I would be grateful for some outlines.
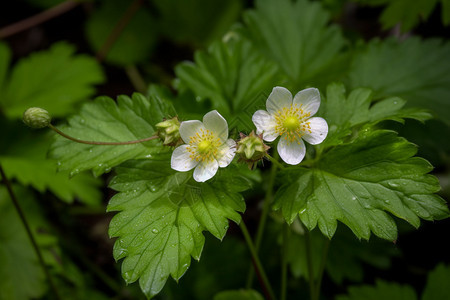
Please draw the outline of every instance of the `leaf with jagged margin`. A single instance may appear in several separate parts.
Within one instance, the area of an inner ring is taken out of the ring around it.
[[[417,228],[420,224],[420,218],[427,220],[437,220],[449,217],[449,210],[444,200],[436,194],[440,189],[437,178],[428,174],[433,168],[426,160],[414,156],[417,151],[416,146],[397,136],[395,132],[384,130],[375,130],[362,134],[352,142],[335,147],[323,154],[319,161],[310,169],[299,167],[288,168],[284,171],[283,184],[275,195],[275,208],[280,209],[287,222],[292,223],[297,214],[310,231],[318,225],[323,234],[330,238],[335,234],[338,220],[347,225],[358,238],[369,239],[371,232],[384,239],[394,241],[397,237],[397,226],[387,212],[405,220]]]
[[[94,102],[83,105],[79,114],[70,118],[67,125],[60,126],[59,129],[73,137],[91,141],[118,142],[136,140],[150,137],[156,133],[155,125],[165,118],[174,117],[176,113],[171,104],[151,94],[148,98],[135,92],[130,99],[128,96],[119,96],[116,103],[109,97],[99,97]],[[108,172],[115,166],[130,159],[149,157],[156,153],[167,150],[158,139],[142,143],[126,145],[90,145],[77,143],[58,136],[51,149],[50,155],[58,161],[60,170],[68,170],[73,175],[84,170],[92,170],[95,176]]]
[[[450,125],[450,76],[450,61],[448,57],[450,50],[450,42],[437,39],[431,39],[423,40],[417,37],[413,37],[401,42],[391,38],[382,41],[374,40],[354,54],[349,73],[349,83],[352,88],[361,87],[372,88],[375,92],[374,98],[378,99],[390,96],[398,96],[408,101],[407,105],[427,108],[431,110],[446,123]]]
[[[130,160],[115,169],[117,173],[110,186],[119,193],[112,198],[108,206],[108,211],[120,211],[112,220],[109,229],[110,236],[118,238],[114,246],[114,256],[116,260],[125,258],[122,264],[122,276],[128,284],[139,280],[141,289],[150,298],[159,293],[164,286],[169,275],[178,281],[189,267],[192,257],[199,260],[204,243],[202,231],[206,230],[219,239],[223,239],[228,228],[228,219],[239,224],[241,218],[238,212],[245,211],[245,202],[239,193],[249,187],[249,182],[231,166],[220,171],[213,179],[205,183],[195,182],[192,178],[192,172],[176,172],[170,168],[170,154],[166,154],[143,160]]]
[[[215,42],[205,51],[196,51],[194,62],[184,62],[178,65],[175,70],[176,74],[179,79],[179,89],[182,90],[187,88],[193,91],[201,100],[208,99],[212,101],[212,108],[217,109],[228,121],[230,128],[236,128],[240,130],[254,128],[251,119],[252,114],[264,104],[268,94],[278,79],[278,69],[275,64],[267,60],[254,48],[250,42],[242,38],[235,32],[230,32],[224,40]]]
[[[53,45],[50,49],[32,54],[26,58],[19,60],[6,79],[0,92],[0,106],[5,114],[11,118],[20,118],[27,108],[35,106],[44,108],[49,111],[52,116],[63,116],[73,112],[79,103],[87,99],[95,93],[95,85],[104,82],[104,76],[101,67],[95,59],[86,55],[76,54],[73,46],[64,42],[60,42]],[[8,60],[2,59],[0,53],[0,65],[8,64]],[[0,66],[0,80],[2,70]]]
[[[94,178],[91,174],[83,173],[69,180],[68,172],[57,172],[57,168],[56,161],[47,158],[47,152],[53,139],[53,135],[39,131],[33,131],[21,124],[17,124],[17,121],[12,121],[0,120],[0,127],[4,129],[4,133],[0,137],[0,162],[7,176],[12,179],[15,179],[23,185],[27,186],[29,185],[42,193],[48,190],[54,194],[60,199],[68,203],[73,202],[75,198],[86,204],[92,205],[96,205],[100,204],[101,198],[101,193],[98,188],[101,186],[101,180]]]
[[[244,20],[249,32],[248,36],[255,43],[256,48],[278,64],[289,80],[289,88],[298,90],[308,85],[316,86],[326,84],[342,75],[347,68],[346,58],[340,53],[346,43],[338,26],[330,25],[329,12],[322,8],[321,3],[304,0],[295,1],[285,0],[257,0],[255,9],[244,13]]]
[[[329,126],[329,130],[327,138],[319,147],[324,147],[343,143],[346,139],[352,135],[354,129],[361,129],[364,125],[371,126],[383,121],[390,120],[403,123],[406,118],[418,120],[422,122],[431,118],[431,114],[424,110],[411,108],[403,108],[406,101],[397,97],[391,97],[377,101],[373,100],[373,93],[370,89],[362,88],[358,88],[353,90],[347,95],[344,85],[340,83],[332,83],[327,86],[326,95],[322,100],[320,111],[320,116],[326,119]]]

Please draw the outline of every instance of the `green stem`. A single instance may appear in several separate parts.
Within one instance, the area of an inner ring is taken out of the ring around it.
[[[239,225],[246,242],[252,258],[255,269],[260,278],[262,287],[266,295],[266,298],[270,300],[276,300],[275,295],[266,274],[259,259],[257,252],[247,228],[243,220],[242,219]]]
[[[0,166],[0,173],[4,182],[6,186],[11,199],[20,218],[26,230],[28,236],[30,240],[38,258],[40,264],[47,278],[50,287],[56,299],[61,299],[47,267],[44,261],[42,254],[38,245],[33,235],[25,215],[16,197],[12,187],[11,183],[7,177],[1,165]]]
[[[143,0],[134,0],[130,5],[124,13],[119,21],[115,25],[111,32],[97,53],[96,57],[97,57],[98,61],[102,61],[107,55],[110,50],[128,24],[132,19],[139,9],[143,3]]]
[[[316,285],[316,293],[315,291],[316,299],[318,300],[320,297],[321,285],[324,272],[326,266],[326,262],[328,254],[328,252],[330,244],[331,241],[328,239],[326,239],[324,247],[322,254],[321,261],[319,269],[318,277]]]
[[[58,134],[70,140],[78,143],[94,145],[126,145],[140,143],[160,138],[156,135],[146,138],[137,140],[121,142],[106,142],[88,141],[75,138],[68,135],[58,129],[51,124],[47,126]]]
[[[286,167],[277,160],[279,159],[276,159],[268,154],[264,155],[274,164],[281,169],[283,169]]]
[[[131,65],[124,68],[128,77],[133,86],[137,91],[141,93],[145,93],[147,90],[147,85],[145,81],[141,75],[138,69],[135,65]]]
[[[268,187],[267,189],[262,212],[258,226],[256,235],[255,244],[256,253],[258,253],[262,239],[270,207],[271,202],[272,204],[273,190],[278,164],[272,164],[268,182]],[[246,286],[248,290],[253,284],[254,273],[253,268],[250,268],[248,275],[247,283]],[[278,153],[276,150],[275,152],[273,160],[278,161]]]
[[[281,300],[285,300],[286,298],[287,284],[287,273],[288,267],[287,258],[287,254],[289,238],[290,229],[288,225],[289,224],[283,223],[282,238],[282,243],[281,260],[282,264],[281,271],[281,291],[280,298]]]
[[[307,265],[309,282],[310,292],[310,298],[311,300],[315,300],[317,299],[315,293],[316,289],[315,288],[315,284],[313,268],[312,261],[312,251],[310,234],[308,229],[304,227],[305,231],[305,237],[306,257]]]

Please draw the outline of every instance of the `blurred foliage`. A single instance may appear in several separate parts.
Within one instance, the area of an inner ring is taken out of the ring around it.
[[[405,0],[353,0],[367,5],[376,6],[386,6],[383,11],[380,17],[380,21],[384,29],[392,28],[397,25],[400,25],[401,31],[406,32],[412,29],[420,23],[426,21],[439,3],[443,9],[441,14],[443,25],[450,25],[450,0],[417,0],[413,1]]]

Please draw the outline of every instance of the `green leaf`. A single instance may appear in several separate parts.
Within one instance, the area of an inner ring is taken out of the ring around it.
[[[122,66],[126,66],[145,61],[149,57],[156,42],[156,23],[147,9],[142,5],[125,26],[107,53],[106,60],[108,62]],[[93,49],[98,52],[104,46],[115,27],[119,22],[123,22],[125,15],[131,5],[135,5],[137,3],[129,0],[127,1],[102,1],[102,6],[95,11],[90,17],[86,24],[86,36]]]
[[[450,291],[450,285],[448,284],[450,281],[450,267],[440,264],[432,271],[428,275],[427,283],[422,295],[422,300],[428,300],[445,299],[449,297]]]
[[[343,143],[352,133],[352,128],[356,127],[360,130],[363,125],[368,126],[372,126],[382,121],[391,120],[403,123],[405,118],[415,119],[423,122],[432,117],[428,112],[418,109],[403,109],[406,101],[397,97],[391,97],[374,102],[372,90],[364,88],[360,88],[353,90],[346,97],[346,90],[343,84],[334,83],[327,86],[327,90],[326,97],[322,100],[322,104],[320,110],[320,115],[327,120],[329,127],[329,131],[327,139],[318,147],[323,147]]]
[[[390,131],[378,130],[366,132],[350,143],[338,146],[323,154],[320,160],[310,169],[299,167],[288,168],[284,173],[283,184],[275,196],[275,208],[280,209],[287,222],[291,223],[298,213],[303,223],[311,230],[317,225],[325,235],[331,238],[336,230],[338,220],[347,225],[358,238],[369,239],[371,232],[380,237],[389,240],[395,240],[397,236],[396,224],[387,212],[405,220],[417,228],[420,224],[420,218],[428,220],[443,219],[450,215],[444,200],[435,194],[440,188],[438,180],[434,176],[426,174],[432,170],[432,166],[425,160],[414,156],[417,151],[416,147]]]
[[[448,75],[450,71],[450,62],[447,58],[450,51],[450,43],[437,39],[422,40],[415,37],[400,42],[392,38],[384,41],[374,40],[353,57],[349,73],[349,80],[351,88],[360,87],[372,88],[375,92],[374,98],[378,99],[390,96],[398,96],[408,101],[408,106],[416,106],[430,109],[444,121],[450,124],[450,105],[448,100],[450,96],[450,79]],[[389,64],[389,68],[384,67]]]
[[[241,38],[234,32],[230,32],[224,41],[219,41],[212,44],[207,51],[196,51],[195,56],[195,63],[187,62],[182,63],[176,67],[175,72],[180,81],[180,86],[192,90],[201,100],[206,99],[211,100],[213,108],[218,110],[228,120],[230,128],[236,127],[240,130],[254,128],[250,118],[260,105],[264,105],[267,96],[264,91],[269,92],[277,80],[277,67],[263,58],[249,42]]]
[[[242,1],[238,0],[223,1],[215,2],[207,0],[192,0],[188,2],[181,0],[153,0],[152,2],[156,7],[158,11],[158,22],[164,34],[179,42],[192,42],[196,44],[209,44],[213,39],[220,38],[239,17],[242,7]]]
[[[9,178],[18,180],[24,186],[30,185],[37,190],[42,193],[48,189],[63,201],[71,203],[76,197],[82,202],[92,205],[99,205],[101,198],[101,192],[97,189],[101,184],[100,180],[93,178],[91,174],[84,173],[70,180],[67,172],[63,172],[57,173],[57,167],[56,162],[47,158],[47,152],[53,139],[53,135],[32,131],[21,124],[10,123],[0,121],[0,127],[4,128],[5,132],[0,138],[0,143],[3,147],[0,151],[0,162]]]
[[[165,155],[144,160],[131,160],[116,168],[117,174],[110,186],[119,193],[112,198],[108,206],[108,211],[120,211],[111,221],[109,231],[110,237],[118,237],[114,247],[114,256],[116,260],[125,258],[122,265],[122,274],[126,282],[130,283],[139,279],[140,287],[150,299],[161,291],[169,275],[178,281],[190,266],[191,256],[199,261],[204,242],[202,231],[206,230],[221,240],[228,230],[228,218],[239,224],[241,218],[238,212],[245,211],[245,204],[239,192],[248,188],[248,181],[230,167],[219,171],[213,180],[203,183],[197,183],[192,178],[192,172],[182,173],[170,169],[170,153]]]
[[[291,89],[300,89],[307,85],[316,85],[330,82],[345,70],[340,53],[346,43],[338,26],[330,25],[329,14],[322,8],[320,3],[301,0],[294,2],[287,0],[258,0],[256,4],[256,9],[248,11],[244,16],[244,21],[248,28],[249,35],[259,50],[278,64],[288,79]]]
[[[377,300],[381,299],[388,300],[416,300],[417,296],[413,288],[407,285],[402,285],[395,283],[389,283],[379,280],[377,280],[375,286],[364,285],[366,286],[352,287],[349,288],[349,294],[345,296],[339,296],[335,299],[340,300]]]
[[[35,106],[44,108],[50,112],[53,117],[63,116],[74,111],[75,105],[91,96],[95,91],[94,85],[104,82],[103,73],[98,63],[92,58],[85,55],[74,55],[75,48],[67,43],[61,42],[55,44],[48,50],[35,53],[26,58],[19,61],[13,69],[1,92],[0,105],[4,113],[11,118],[20,118],[25,110],[30,107]]]
[[[219,293],[214,296],[213,300],[262,300],[264,299],[262,295],[256,291],[254,290],[246,290],[240,289],[242,290],[236,290],[224,291]]]
[[[46,289],[44,272],[39,264],[38,259],[22,223],[13,205],[6,188],[0,185],[0,289],[0,299],[26,300],[42,296]],[[25,193],[23,189],[14,189],[19,201],[30,196]]]
[[[113,100],[107,97],[99,97],[92,103],[85,104],[78,115],[68,118],[69,125],[58,127],[65,133],[77,138],[90,141],[119,142],[136,140],[150,137],[156,133],[155,125],[165,118],[172,117],[176,114],[171,104],[154,96],[146,97],[136,93],[131,98],[124,96],[119,96],[116,104]],[[158,140],[154,140],[144,143],[114,146],[108,145],[90,145],[77,143],[59,136],[52,145],[51,156],[59,161],[61,170],[69,170],[73,175],[84,170],[91,170],[97,176],[110,171],[112,167],[120,164],[128,159],[150,157],[154,154],[166,150]]]
[[[418,25],[419,21],[428,19],[438,1],[436,0],[417,0],[412,2],[408,0],[395,0],[386,2],[389,4],[383,12],[380,18],[382,24],[384,29],[388,29],[400,24],[402,32],[406,32]]]

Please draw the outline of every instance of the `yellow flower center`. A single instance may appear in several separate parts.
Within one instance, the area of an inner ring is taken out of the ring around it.
[[[292,104],[288,107],[285,107],[277,111],[274,116],[276,121],[276,125],[275,130],[279,135],[284,135],[284,138],[291,142],[295,141],[300,142],[300,138],[306,133],[311,133],[310,122],[307,121],[311,114],[308,112],[304,112],[301,106],[296,104]]]
[[[290,131],[294,131],[298,128],[300,124],[298,118],[295,116],[287,116],[283,122],[283,125],[286,129]]]
[[[211,162],[217,156],[218,150],[222,143],[220,139],[215,137],[213,133],[209,130],[200,129],[200,132],[198,132],[193,136],[191,136],[189,141],[187,149],[190,153],[190,157],[192,160],[201,161]]]
[[[199,142],[197,146],[197,149],[199,153],[203,154],[207,153],[210,146],[211,146],[211,142],[208,140],[204,140],[200,142]]]

